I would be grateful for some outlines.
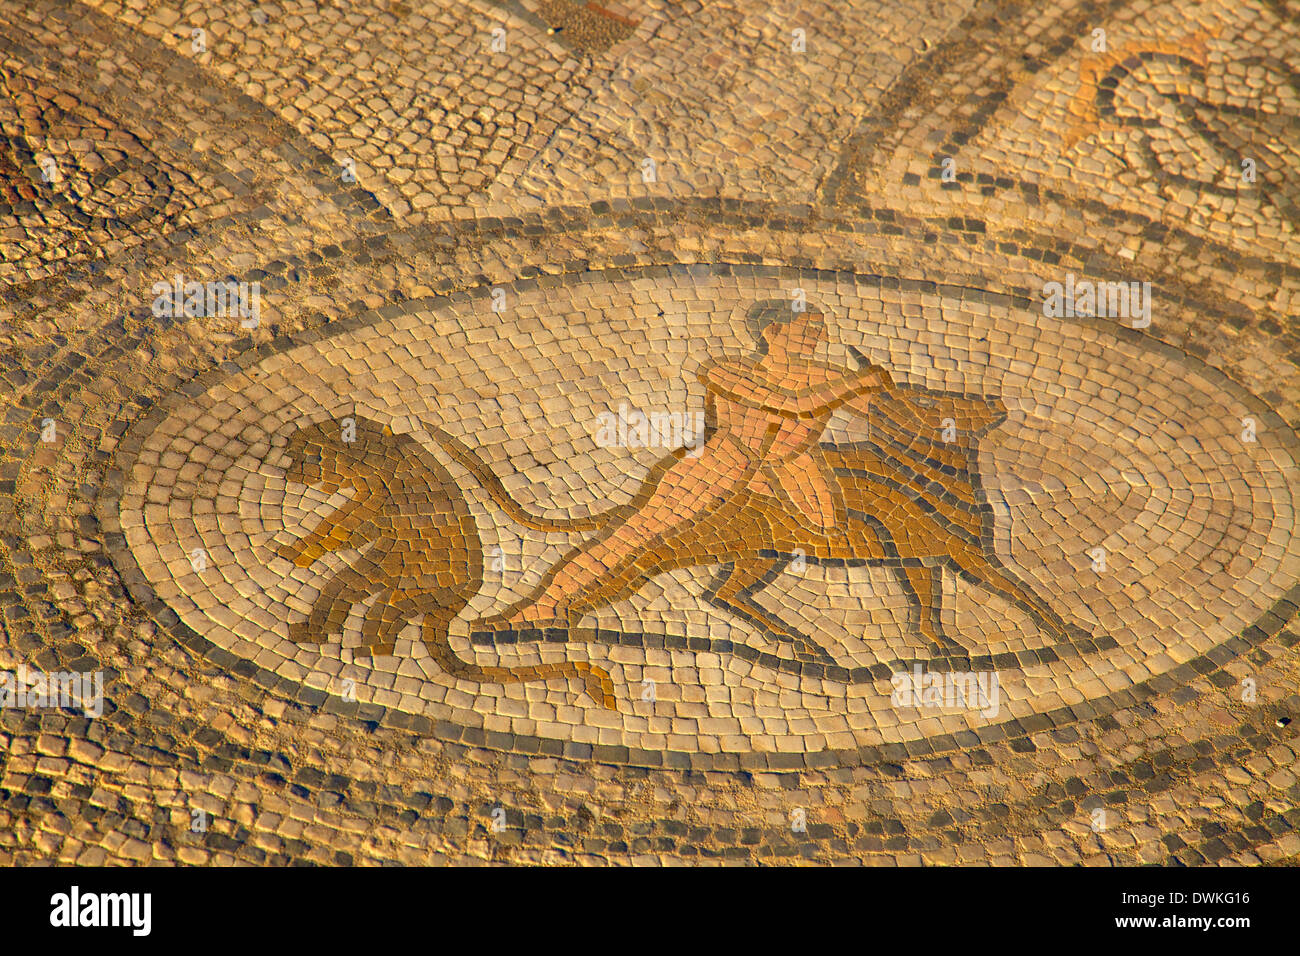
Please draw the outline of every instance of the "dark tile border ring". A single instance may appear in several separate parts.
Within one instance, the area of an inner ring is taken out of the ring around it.
[[[1130,688],[1089,701],[980,728],[900,743],[791,754],[767,753],[691,753],[588,744],[471,728],[373,704],[345,701],[270,672],[219,647],[182,623],[176,613],[153,593],[120,532],[104,534],[106,550],[133,601],[181,645],[227,671],[248,678],[269,691],[343,715],[455,743],[514,753],[582,759],[654,769],[745,771],[790,771],[866,766],[946,753],[1063,727],[1137,704],[1212,672],[1279,633],[1300,607],[1300,585],[1294,586],[1249,627],[1196,658]],[[549,288],[595,274],[613,278],[679,275],[738,275],[791,278],[851,278],[856,286],[866,281],[901,290],[937,291],[935,282],[798,267],[679,262],[675,264],[588,270],[523,278],[509,284],[516,288]],[[300,335],[279,337],[193,379],[178,391],[192,395],[273,355],[415,311],[487,297],[491,287],[484,285],[470,290],[387,305]],[[1075,320],[1080,324],[1099,326],[1177,360],[1195,363],[1213,383],[1260,415],[1262,425],[1278,432],[1287,448],[1300,453],[1300,437],[1259,398],[1215,368],[1156,339],[1099,320]],[[130,427],[111,460],[118,477],[125,471],[121,456],[134,453],[164,415],[158,407]],[[949,286],[952,291],[968,291],[994,301],[1030,305],[1029,297]],[[98,515],[117,505],[117,497],[101,494],[95,505]]]

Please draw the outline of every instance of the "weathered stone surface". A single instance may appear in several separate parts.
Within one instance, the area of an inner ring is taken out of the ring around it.
[[[248,4],[0,2],[0,675],[0,862],[361,865],[371,863],[1033,865],[1293,863],[1297,854],[1297,472],[1300,33],[1277,2],[1029,5],[800,1],[781,5],[547,0]]]

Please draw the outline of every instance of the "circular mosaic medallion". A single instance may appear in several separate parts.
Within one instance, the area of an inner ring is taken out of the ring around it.
[[[721,266],[673,266],[551,277],[382,310],[335,335],[252,358],[165,400],[125,469],[119,519],[128,546],[156,595],[205,640],[286,679],[437,720],[535,738],[689,754],[836,752],[960,733],[1084,703],[1134,686],[1221,646],[1268,611],[1296,580],[1296,438],[1264,404],[1211,368],[1108,320],[1050,318],[992,290],[949,294],[861,275]]]

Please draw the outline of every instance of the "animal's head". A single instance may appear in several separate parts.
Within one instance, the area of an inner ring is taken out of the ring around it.
[[[902,386],[874,396],[868,418],[909,434],[939,438],[944,443],[955,443],[960,446],[970,446],[974,439],[1005,421],[1007,414],[1006,406],[997,396],[974,395],[909,386]]]
[[[303,426],[290,437],[286,451],[288,462],[285,475],[291,482],[320,487],[331,493],[336,492],[368,468],[365,455],[374,442],[392,433],[365,419],[350,417],[335,421],[324,421]]]
[[[995,396],[969,395],[954,393],[919,390],[906,396],[907,403],[912,406],[913,413],[930,423],[950,420],[957,431],[980,435],[1002,423],[1007,418],[1007,410],[1001,399]]]

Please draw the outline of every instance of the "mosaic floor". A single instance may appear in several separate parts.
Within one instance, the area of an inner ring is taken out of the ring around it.
[[[1300,435],[1300,5],[1284,0],[1008,4],[922,1],[308,0],[280,2],[0,2],[0,864],[854,863],[872,865],[1248,865],[1300,863]],[[60,676],[96,675],[102,694],[46,701]]]

